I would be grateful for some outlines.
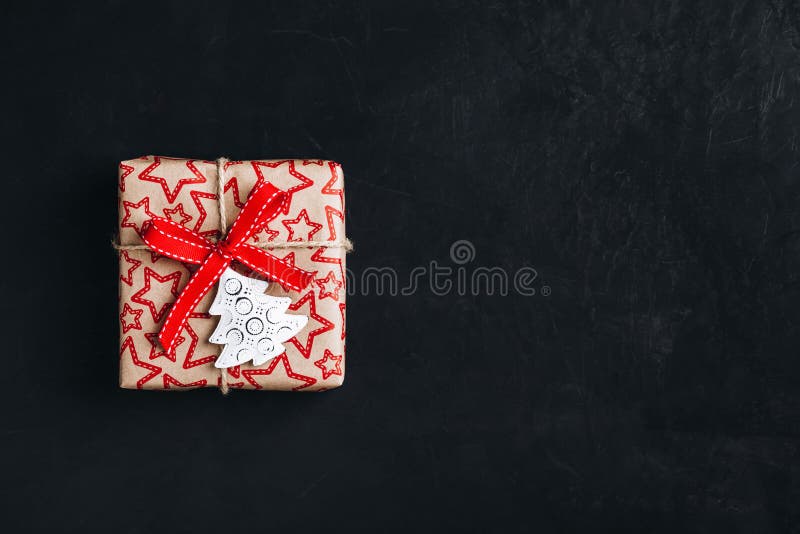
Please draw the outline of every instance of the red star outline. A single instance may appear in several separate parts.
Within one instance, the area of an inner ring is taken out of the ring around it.
[[[291,266],[295,266],[295,254],[294,252],[290,252],[281,258],[281,259],[289,265]]]
[[[151,346],[149,358],[151,360],[164,356],[172,362],[176,361],[174,353],[170,354],[161,346],[158,337],[158,332],[144,334],[145,338],[150,342]],[[176,341],[176,347],[180,345],[186,339],[179,335]]]
[[[199,266],[185,262],[178,262],[186,271],[186,273],[189,277]],[[163,259],[169,260],[170,259],[166,256],[161,255],[154,251],[149,251],[151,258],[151,262],[154,264]],[[172,261],[177,261],[176,259]]]
[[[292,391],[297,391],[308,387],[316,383],[316,379],[311,377],[296,373],[292,370],[285,352],[277,357],[272,359],[267,367],[262,369],[242,370],[241,372],[245,379],[258,390],[263,389],[263,387],[251,377],[255,375],[271,375],[276,368],[279,362],[283,363],[284,369],[287,377],[304,382],[304,384],[292,388]]]
[[[208,213],[202,205],[200,198],[204,198],[208,199],[217,200],[217,194],[195,190],[191,190],[190,195],[194,203],[198,210],[199,215],[194,227],[193,230],[203,236],[216,236],[218,233],[218,229],[214,229],[201,231],[203,224],[206,219]]]
[[[333,220],[334,214],[344,222],[344,216],[342,212],[327,204],[325,207],[326,216],[329,230],[329,241],[336,241],[337,236]]]
[[[245,386],[243,381],[236,382],[232,382],[228,381],[227,384],[229,388],[232,388],[241,389]],[[221,376],[217,376],[217,387],[222,387],[222,380]]]
[[[120,161],[119,168],[120,170],[125,171],[119,175],[119,190],[124,193],[125,190],[125,178],[131,174],[134,170],[133,166],[126,165]]]
[[[307,225],[316,228],[309,232],[305,239],[311,240],[312,236],[316,234],[323,226],[323,225],[310,221],[306,210],[304,207],[295,219],[284,219],[282,222],[289,232],[289,236],[288,241],[302,241],[302,238],[294,239],[294,230],[289,226],[292,225],[299,224],[301,217]]]
[[[300,181],[301,183],[290,188],[284,190],[287,194],[287,200],[281,212],[288,215],[293,194],[303,189],[310,187],[314,184],[313,180],[307,177],[296,170],[294,160],[283,160],[274,162],[254,161],[250,161],[256,173],[259,182],[267,181],[262,172],[261,167],[276,168],[285,163],[289,164],[289,174]]]
[[[340,303],[339,306],[340,313],[342,318],[341,339],[344,340],[346,339],[346,303]]]
[[[237,365],[226,369],[228,375],[238,379],[241,377],[241,366]],[[237,382],[233,382],[227,381],[228,387],[240,389],[244,387],[244,381]],[[220,387],[222,386],[222,377],[220,376],[217,380],[217,386]]]
[[[324,278],[314,280],[314,283],[320,288],[319,297],[320,300],[326,297],[328,297],[338,301],[338,293],[344,283],[335,278],[332,271],[329,271],[328,275]],[[326,289],[326,284],[329,282],[333,282],[336,287],[333,293]]]
[[[314,362],[315,366],[322,370],[322,374],[323,380],[327,380],[331,376],[335,375],[342,376],[342,372],[341,365],[343,357],[342,355],[334,355],[329,349],[325,349],[323,358]],[[329,360],[335,362],[335,366],[330,372],[325,364]]]
[[[323,194],[338,195],[340,202],[340,209],[344,209],[344,193],[343,188],[334,188],[332,187],[340,178],[339,170],[341,169],[341,165],[335,162],[330,161],[328,163],[331,174],[331,178],[323,187],[321,191]]]
[[[142,181],[147,181],[160,184],[164,192],[169,203],[174,203],[184,185],[191,184],[206,183],[206,178],[197,168],[194,164],[195,160],[189,160],[185,162],[186,166],[192,173],[195,177],[185,178],[180,178],[174,189],[170,190],[165,178],[152,175],[151,172],[155,170],[161,163],[161,159],[174,159],[172,158],[164,158],[156,156],[152,164],[139,174],[138,179]]]
[[[210,354],[212,355],[202,357],[196,360],[192,360],[195,354],[195,351],[199,343],[199,337],[195,331],[190,325],[188,319],[184,328],[191,340],[188,347],[184,361],[182,365],[184,369],[188,369],[215,361],[218,356],[217,354]],[[207,313],[201,313],[195,312],[189,315],[189,319],[195,319],[199,318],[206,319],[211,319],[211,316]]]
[[[124,303],[123,307],[123,311],[119,314],[121,325],[123,329],[123,334],[127,333],[128,331],[134,329],[139,330],[143,329],[140,320],[143,310],[137,309],[133,309],[128,303]],[[125,317],[129,315],[134,315],[135,319],[133,323],[127,324]]]
[[[253,236],[255,241],[260,241],[262,237],[260,237],[262,233],[267,234],[266,242],[272,241],[281,233],[278,231],[276,231],[269,228],[269,224],[267,224],[257,233]]]
[[[132,337],[128,336],[123,342],[120,351],[120,359],[121,359],[126,348],[128,349],[132,359],[134,366],[149,370],[151,372],[137,381],[137,389],[143,389],[143,385],[163,371],[162,368],[147,362],[140,360],[138,357]]]
[[[163,378],[163,389],[170,389],[170,384],[182,388],[193,388],[202,387],[207,384],[207,380],[203,379],[185,384],[176,379],[168,374],[169,373],[164,373]]]
[[[131,301],[148,307],[155,322],[160,322],[164,317],[172,305],[171,302],[164,303],[157,312],[155,304],[152,300],[143,297],[151,288],[151,278],[154,278],[161,283],[174,280],[170,291],[176,299],[179,294],[178,288],[183,274],[179,271],[175,271],[165,276],[161,276],[149,267],[145,267],[144,275],[145,279],[144,287],[131,297]]]
[[[233,200],[234,204],[238,209],[242,209],[247,198],[243,200],[241,199],[238,182],[238,178],[236,176],[232,176],[224,186],[223,189],[223,196],[229,189],[233,188]],[[235,165],[241,165],[245,163],[244,161],[239,160],[235,161],[227,161],[224,165],[224,171],[227,171],[231,167]]]
[[[240,165],[245,163],[241,160],[229,160],[225,162],[224,166],[224,170],[227,171],[229,167],[236,165]]]
[[[303,166],[312,165],[322,166],[324,162],[324,160],[319,159],[315,160],[305,159],[301,162]]]
[[[128,251],[121,251],[121,256],[127,263],[131,265],[127,272],[127,274],[124,278],[120,273],[119,279],[123,282],[131,287],[133,284],[133,273],[138,267],[142,265],[142,261],[131,258]]]
[[[323,247],[319,247],[313,254],[310,259],[317,262],[333,264],[338,266],[340,277],[344,284],[346,284],[346,279],[343,267],[342,266],[342,259],[338,258],[324,257],[322,255],[326,249]]]
[[[151,250],[150,252],[149,250],[151,257],[151,262],[154,264],[158,262],[159,260],[164,259],[170,259],[166,256],[164,256],[156,252]],[[184,267],[188,268],[186,263],[180,262]]]
[[[230,189],[232,189],[233,200],[234,204],[237,208],[242,209],[244,205],[244,201],[241,198],[238,185],[238,181],[236,177],[232,177],[225,185],[223,190],[223,194],[226,193]],[[227,163],[226,166],[227,169]]]
[[[296,302],[292,304],[288,307],[289,310],[296,311],[300,308],[308,301],[310,309],[309,316],[322,325],[322,326],[308,333],[305,345],[302,345],[296,336],[287,341],[295,345],[299,352],[307,359],[309,358],[313,348],[313,341],[316,336],[332,330],[334,328],[334,324],[316,313],[315,299],[313,290],[311,290]]]
[[[184,208],[182,203],[178,203],[175,207],[171,208],[164,208],[163,211],[165,217],[174,222],[183,226],[193,218],[193,217],[185,212]],[[180,220],[176,220],[172,217],[178,213],[181,215]]]
[[[139,202],[135,203],[127,201],[123,201],[123,205],[125,213],[125,216],[122,221],[121,227],[126,227],[134,229],[141,236],[141,228],[134,223],[129,221],[132,215],[130,210],[133,208],[140,208],[144,204],[145,212],[152,218],[157,216],[149,210],[149,197],[144,197]],[[148,219],[142,226],[150,220]]]

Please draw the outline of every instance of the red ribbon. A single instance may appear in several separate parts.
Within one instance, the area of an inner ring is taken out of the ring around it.
[[[142,236],[145,243],[152,249],[160,254],[183,262],[200,265],[173,305],[159,334],[159,340],[168,353],[173,354],[174,345],[188,318],[199,302],[210,290],[233,260],[237,260],[267,277],[295,290],[303,289],[313,279],[314,273],[302,270],[246,242],[281,211],[288,200],[288,195],[268,182],[262,182],[254,188],[230,229],[226,238],[216,244],[207,240],[200,235],[168,219],[154,216]]]

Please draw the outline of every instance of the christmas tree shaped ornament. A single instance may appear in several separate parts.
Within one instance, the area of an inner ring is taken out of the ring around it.
[[[291,298],[270,296],[264,293],[268,286],[269,282],[244,276],[228,267],[220,277],[217,294],[208,312],[213,315],[220,315],[220,320],[209,340],[212,343],[225,345],[214,366],[222,369],[236,366],[252,360],[253,365],[259,366],[284,353],[285,349],[282,343],[294,337],[307,323],[309,317],[301,315],[290,315],[285,313],[291,303]]]

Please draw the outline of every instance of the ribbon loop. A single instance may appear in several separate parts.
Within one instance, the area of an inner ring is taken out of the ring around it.
[[[146,227],[142,237],[145,243],[153,250],[162,255],[188,263],[201,264],[213,248],[212,244],[198,234],[166,218],[154,217]]]
[[[199,302],[210,290],[234,258],[267,277],[295,290],[299,290],[309,284],[315,274],[298,268],[246,242],[282,210],[287,199],[287,194],[268,182],[261,182],[255,186],[230,229],[226,238],[215,244],[205,239],[201,235],[165,218],[154,217],[143,233],[142,238],[148,246],[160,254],[183,262],[200,265],[172,306],[159,334],[159,340],[169,354],[174,354],[174,345],[188,318]]]
[[[235,249],[266,225],[269,221],[277,216],[287,199],[287,194],[268,182],[262,182],[256,187],[248,198],[238,216],[229,230],[224,242],[226,248]]]

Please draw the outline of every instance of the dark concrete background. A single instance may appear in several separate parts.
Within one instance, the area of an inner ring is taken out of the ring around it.
[[[413,530],[502,530],[533,532],[798,532],[800,417],[800,208],[800,105],[800,8],[780,0],[715,2],[451,2],[128,3],[116,1],[71,6],[25,3],[2,11],[2,127],[5,245],[2,310],[4,338],[2,456],[4,524],[15,530],[152,532],[156,531]],[[371,266],[389,266],[404,274],[434,259],[447,264],[451,242],[467,238],[477,249],[473,266],[535,267],[550,296],[437,296],[425,287],[412,296],[351,295],[348,304],[347,378],[343,389],[318,395],[235,393],[224,399],[214,390],[164,394],[117,390],[117,264],[108,242],[116,223],[116,162],[146,153],[209,158],[322,157],[342,162],[347,180],[348,232],[357,247],[348,264],[356,275]]]

